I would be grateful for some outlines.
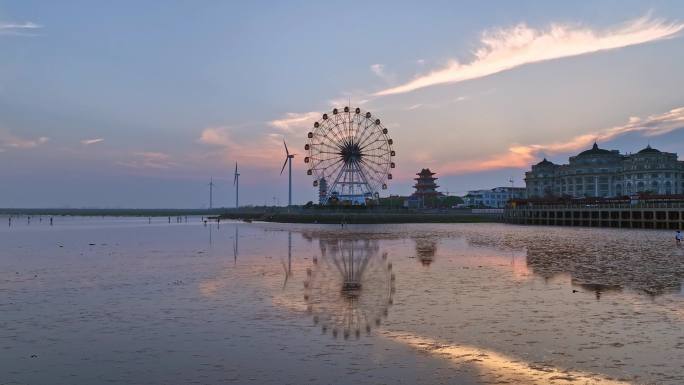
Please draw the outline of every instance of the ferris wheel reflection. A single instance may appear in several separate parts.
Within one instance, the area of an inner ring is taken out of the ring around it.
[[[345,339],[352,337],[359,338],[362,333],[370,334],[373,327],[380,326],[383,320],[387,318],[395,291],[395,276],[386,253],[381,253],[378,241],[373,239],[339,238],[332,236],[324,236],[319,239],[321,257],[313,259],[311,267],[307,269],[307,276],[304,283],[305,291],[304,298],[307,305],[307,312],[312,315],[314,323],[320,326],[323,333],[329,333],[337,339],[340,335]]]

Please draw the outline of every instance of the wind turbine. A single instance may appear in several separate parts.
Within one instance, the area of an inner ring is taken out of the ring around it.
[[[286,153],[286,158],[280,173],[282,175],[286,165],[289,163],[289,169],[288,200],[288,206],[292,206],[292,160],[296,154],[290,154],[288,150],[287,146],[284,140],[283,141]]]
[[[239,178],[240,174],[238,172],[238,168],[237,161],[235,167],[234,179],[234,183],[236,191],[235,206],[237,209],[239,206]]]
[[[213,207],[213,189],[214,185],[213,181],[213,177],[211,177],[210,182],[208,185],[209,187],[209,209],[212,209]]]

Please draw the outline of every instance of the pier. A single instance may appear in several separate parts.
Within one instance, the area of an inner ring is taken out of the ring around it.
[[[676,199],[656,199],[640,200],[628,199],[604,201],[584,201],[568,203],[553,202],[513,201],[504,211],[503,220],[508,223],[534,225],[602,227],[652,229],[679,229],[684,228],[684,196]]]

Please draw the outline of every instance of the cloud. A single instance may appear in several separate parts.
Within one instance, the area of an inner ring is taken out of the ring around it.
[[[380,77],[384,77],[385,76],[384,69],[384,65],[382,64],[372,64],[370,67],[371,71],[375,74]]]
[[[468,63],[462,63],[452,59],[445,67],[417,77],[401,85],[378,91],[375,95],[380,96],[404,93],[435,85],[453,83],[484,77],[527,64],[603,51],[636,45],[674,37],[684,29],[684,23],[671,23],[646,15],[616,27],[600,31],[577,25],[553,24],[545,30],[532,28],[523,23],[510,28],[499,29],[483,33],[480,41],[481,45],[474,53],[474,58]]]
[[[291,133],[298,129],[310,129],[315,121],[321,118],[322,114],[318,112],[312,112],[296,113],[286,113],[285,117],[268,122],[269,125],[284,132]]]
[[[383,80],[388,83],[393,83],[395,78],[394,74],[387,73],[385,65],[381,64],[372,64],[370,67],[371,71],[377,76]]]
[[[132,154],[133,159],[121,162],[117,162],[117,164],[131,168],[142,169],[167,169],[176,165],[176,163],[172,161],[170,156],[167,154],[159,152],[137,152]]]
[[[311,129],[316,121],[321,119],[324,112],[330,112],[334,108],[340,108],[344,106],[363,106],[372,101],[363,95],[358,93],[350,93],[346,96],[342,96],[329,100],[328,103],[330,108],[326,111],[322,112],[311,111],[307,112],[288,112],[281,118],[269,121],[268,125],[278,129],[282,132],[290,134],[299,134],[303,135]]]
[[[231,139],[229,135],[229,129],[225,127],[213,127],[211,128],[207,128],[203,130],[198,141],[203,144],[215,146],[228,147],[233,147],[235,144]]]
[[[467,96],[458,96],[458,97],[441,102],[437,103],[419,103],[411,105],[404,110],[410,111],[418,109],[437,109],[441,108],[457,103],[465,101],[471,98]]]
[[[42,26],[32,22],[17,23],[7,22],[0,22],[0,35],[18,35],[31,36],[32,34],[27,32],[43,28]]]
[[[339,108],[343,106],[363,106],[371,102],[371,99],[366,96],[365,93],[359,92],[355,92],[351,93],[347,93],[346,96],[342,96],[329,100],[328,103],[331,109],[334,108]],[[322,112],[318,113],[319,119],[322,114]]]
[[[455,174],[506,168],[526,168],[540,158],[541,154],[555,154],[570,153],[589,148],[594,141],[605,142],[629,133],[639,133],[647,137],[662,135],[684,128],[684,107],[679,107],[662,114],[652,115],[645,118],[630,117],[626,124],[576,136],[566,141],[543,144],[517,145],[510,147],[507,152],[494,155],[486,159],[449,163],[443,166],[443,172]]]
[[[272,133],[259,135],[253,138],[240,140],[233,138],[231,127],[211,127],[203,130],[198,140],[199,143],[213,147],[213,149],[204,153],[204,158],[210,158],[225,164],[231,164],[236,161],[248,161],[258,164],[267,164],[272,163],[277,159],[284,157],[283,142],[283,135]]]
[[[9,149],[9,148],[18,149],[29,149],[37,147],[48,142],[50,138],[43,136],[33,139],[29,139],[21,138],[5,130],[0,129],[0,148]]]
[[[96,138],[94,139],[84,139],[79,142],[83,145],[90,145],[102,142],[105,140],[102,138]]]

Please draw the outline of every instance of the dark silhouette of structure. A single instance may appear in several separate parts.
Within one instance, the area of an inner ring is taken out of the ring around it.
[[[419,201],[422,207],[426,207],[426,202],[428,205],[436,198],[442,196],[442,194],[436,190],[439,186],[435,182],[437,179],[434,172],[431,172],[429,168],[426,168],[417,173],[416,183],[414,187],[416,191],[412,194],[412,198]]]

